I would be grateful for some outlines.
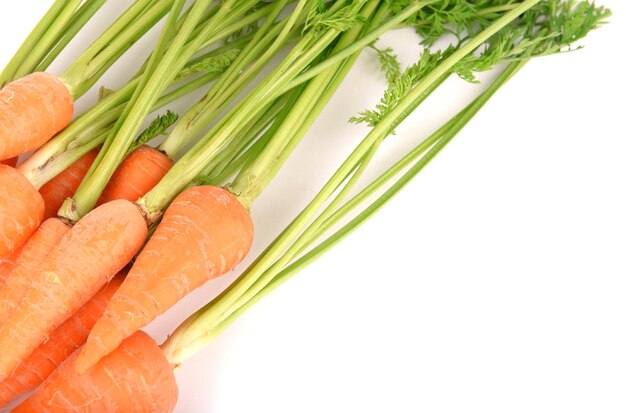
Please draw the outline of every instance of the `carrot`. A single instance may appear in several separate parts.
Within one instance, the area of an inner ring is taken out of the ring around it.
[[[38,272],[44,261],[65,235],[69,232],[70,228],[62,221],[56,218],[52,218],[43,222],[41,225],[21,249],[21,253],[16,261],[16,266],[10,275],[6,278],[6,287],[0,290],[0,320],[0,325],[9,318],[12,313],[19,305],[21,300],[28,290],[32,282],[34,277]]]
[[[13,410],[14,413],[54,413],[58,412],[97,413],[107,412],[166,413],[173,411],[178,397],[178,391],[172,368],[160,348],[149,336],[142,332],[137,332],[126,340],[114,351],[88,372],[81,374],[75,369],[77,351],[63,364],[36,390],[32,396]]]
[[[19,79],[8,84],[0,91],[0,159],[10,158],[38,148],[58,132],[68,125],[73,113],[73,97],[65,84],[55,76],[44,72],[36,72]]]
[[[9,255],[0,259],[0,288],[4,288],[7,279],[17,264],[17,260],[21,252],[22,247],[14,251]]]
[[[84,344],[91,329],[97,320],[102,314],[113,294],[121,284],[126,272],[123,270],[107,284],[89,301],[50,335],[49,339],[38,347],[24,362],[19,365],[12,375],[0,384],[0,407],[19,396],[37,387],[78,348]]]
[[[25,243],[43,220],[44,210],[44,201],[36,189],[20,172],[13,168],[5,165],[0,165],[0,257],[5,257]]]
[[[107,282],[127,264],[144,243],[147,233],[145,220],[135,205],[125,200],[116,200],[103,205],[89,213],[69,231],[43,263],[27,292],[20,303],[20,311],[13,313],[0,329],[0,380],[3,380],[59,326],[91,298]]]
[[[14,157],[0,161],[0,164],[8,165],[9,166],[14,167],[18,164],[17,163],[19,157],[17,156],[15,157]]]
[[[96,323],[77,361],[80,372],[93,365],[103,356],[115,349],[121,342],[171,307],[187,294],[210,279],[228,272],[245,257],[251,246],[254,232],[251,218],[246,208],[229,192],[222,188],[213,186],[198,186],[189,189],[180,194],[166,211],[163,219],[135,262],[126,279],[109,304],[102,318]]]
[[[98,150],[91,150],[69,167],[40,188],[39,191],[42,196],[45,203],[45,218],[55,217],[57,212],[65,200],[73,195],[98,154]]]
[[[135,201],[152,189],[171,168],[173,164],[172,160],[168,156],[156,149],[146,145],[142,145],[129,154],[115,171],[104,190],[98,201],[97,206],[116,199],[125,199],[131,201]]]

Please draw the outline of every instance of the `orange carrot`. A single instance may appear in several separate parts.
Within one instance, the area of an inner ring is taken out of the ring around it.
[[[22,248],[18,248],[18,249],[14,251],[9,255],[0,259],[0,289],[4,288],[6,284],[7,279],[17,264],[17,260],[21,252]]]
[[[5,160],[0,161],[0,164],[8,165],[9,166],[14,167],[18,164],[17,163],[19,157],[16,156]]]
[[[13,370],[45,340],[59,326],[91,298],[96,292],[128,263],[141,247],[147,235],[147,228],[144,218],[135,205],[125,200],[116,200],[103,205],[90,212],[73,227],[45,260],[20,304],[20,310],[13,313],[0,329],[0,381],[6,379]]]
[[[24,362],[20,364],[10,377],[0,384],[0,407],[19,396],[37,387],[78,348],[84,344],[91,329],[97,320],[102,314],[113,294],[121,284],[126,272],[123,270],[107,284],[89,301],[50,335],[49,339],[38,347]]]
[[[83,156],[77,161],[69,167],[40,188],[39,191],[43,198],[45,203],[45,218],[55,217],[58,211],[65,200],[73,195],[95,159],[99,151],[94,149]]]
[[[92,369],[83,374],[78,373],[75,367],[76,352],[63,364],[36,390],[32,396],[12,411],[16,413],[59,413],[63,412],[88,413],[117,412],[150,413],[168,413],[173,411],[178,397],[178,391],[172,368],[160,348],[149,336],[142,332],[137,332],[126,340],[113,352]]]
[[[66,126],[70,122],[73,112],[73,99],[71,93],[63,82],[53,75],[43,72],[37,72],[26,76],[10,83],[0,90],[0,159],[10,158],[38,148]]]
[[[38,272],[45,260],[59,243],[64,236],[69,232],[70,227],[58,218],[52,218],[43,222],[41,225],[21,249],[21,253],[16,261],[16,266],[10,275],[6,278],[6,287],[0,290],[0,326],[8,319],[15,309],[19,307],[21,300],[28,290],[32,283],[33,279]]]
[[[172,160],[166,155],[160,151],[144,144],[129,154],[115,171],[97,203],[97,206],[116,199],[124,199],[132,201],[136,201],[152,189],[173,166]]]
[[[125,339],[163,313],[191,291],[213,278],[228,272],[246,256],[251,246],[253,237],[253,224],[247,209],[229,192],[222,188],[211,186],[198,186],[189,189],[180,194],[165,212],[163,219],[135,262],[126,279],[109,304],[104,315],[95,325],[77,361],[77,366],[81,372],[96,363],[100,358],[113,350]]]
[[[44,210],[44,201],[33,185],[20,172],[13,168],[5,165],[0,165],[0,257],[5,257],[25,243],[43,220]]]

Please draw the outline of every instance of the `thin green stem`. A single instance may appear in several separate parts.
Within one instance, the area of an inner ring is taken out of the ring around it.
[[[54,23],[58,16],[64,9],[66,5],[66,0],[56,0],[38,23],[5,67],[0,75],[0,88],[4,87],[5,84],[15,79],[15,74],[19,69],[23,62],[28,56],[32,48],[36,46],[45,35],[48,30]]]
[[[37,66],[33,71],[45,71],[49,66],[58,56],[75,36],[93,16],[104,4],[107,0],[87,0],[75,14],[70,22],[66,27],[56,43],[47,50],[45,57]]]
[[[61,12],[56,17],[53,24],[47,30],[44,36],[40,38],[38,42],[33,46],[24,60],[20,65],[14,76],[18,78],[33,72],[33,71],[45,56],[50,48],[56,43],[82,2],[82,0],[69,0]]]

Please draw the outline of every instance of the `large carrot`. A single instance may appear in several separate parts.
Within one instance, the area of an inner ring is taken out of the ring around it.
[[[21,249],[21,252],[16,261],[16,266],[6,279],[6,286],[0,290],[0,322],[0,326],[8,319],[12,313],[19,305],[21,300],[29,288],[34,278],[37,274],[44,261],[59,243],[64,236],[69,232],[70,228],[61,220],[56,218],[52,218],[43,222],[36,232],[31,237]]]
[[[76,364],[82,370],[94,364],[103,356],[111,352],[125,339],[167,310],[187,294],[210,279],[228,272],[245,257],[251,247],[253,236],[253,224],[247,209],[230,192],[216,186],[199,186],[188,189],[179,195],[165,213],[161,222],[130,270],[126,279],[109,304],[104,315],[96,324]]]
[[[4,257],[25,243],[43,220],[44,212],[44,201],[33,185],[19,172],[13,168],[5,165],[0,165],[0,229],[0,257]]]
[[[73,98],[66,85],[55,76],[44,72],[37,72],[7,84],[0,92],[0,159],[7,159],[38,148],[68,124],[73,114]]]
[[[49,339],[40,345],[24,362],[20,364],[10,377],[0,383],[0,407],[19,396],[37,387],[77,349],[83,345],[86,340],[90,330],[101,315],[113,294],[121,284],[126,272],[122,271],[99,291],[96,295],[50,335]]]
[[[63,364],[36,390],[32,396],[12,411],[15,413],[63,413],[67,412],[86,413],[119,412],[150,413],[167,413],[173,411],[178,397],[178,391],[172,368],[158,345],[143,332],[137,332],[126,340],[113,352],[92,369],[81,375],[75,368],[76,352]]]
[[[97,150],[91,150],[77,161],[58,175],[42,186],[39,191],[42,196],[45,203],[45,218],[54,217],[64,201],[73,195],[98,154]]]
[[[131,201],[135,201],[144,195],[154,187],[171,168],[173,164],[172,160],[168,156],[156,149],[146,145],[142,145],[129,154],[115,171],[104,190],[98,201],[97,206],[116,199],[125,199]]]
[[[88,214],[70,230],[44,262],[36,275],[30,288],[23,298],[18,312],[14,312],[0,329],[0,380],[6,379],[15,368],[30,354],[61,324],[83,305],[107,282],[126,265],[142,246],[147,235],[147,227],[143,217],[136,206],[126,200],[116,200],[103,205]]]

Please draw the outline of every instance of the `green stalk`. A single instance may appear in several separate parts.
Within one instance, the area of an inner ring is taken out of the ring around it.
[[[71,20],[82,2],[82,0],[69,0],[61,12],[56,17],[53,24],[47,30],[45,35],[33,46],[24,60],[14,74],[16,78],[22,77],[33,72],[39,63],[45,56],[48,51],[57,41],[62,34],[66,26]]]
[[[31,50],[44,38],[47,31],[54,25],[56,20],[59,15],[66,7],[66,0],[56,0],[38,23],[0,74],[0,88],[4,87],[5,84],[15,79],[15,75],[24,61],[28,56]]]
[[[228,0],[223,3],[218,11],[210,20],[200,34],[191,43],[187,44],[189,37],[202,17],[205,9],[210,5],[211,0],[197,0],[194,4],[182,27],[179,27],[168,48],[161,53],[157,52],[153,54],[146,70],[145,85],[138,87],[122,115],[119,119],[103,149],[104,156],[96,160],[90,169],[91,174],[82,181],[73,199],[67,200],[61,210],[60,215],[75,222],[92,209],[105,186],[115,169],[123,159],[150,108],[166,86],[199,49],[207,37],[219,32],[220,28],[220,23],[228,13],[233,12],[234,0]],[[165,29],[162,33],[157,50],[169,40],[169,29]],[[168,19],[168,28],[173,27],[176,17]],[[154,61],[154,69],[150,68]],[[246,4],[255,4],[251,1]],[[176,2],[174,8],[180,3]]]
[[[339,168],[312,201],[274,242],[268,250],[256,261],[251,269],[247,271],[214,301],[210,303],[189,319],[190,326],[185,327],[187,344],[174,346],[180,349],[190,347],[192,352],[194,346],[203,346],[202,339],[206,331],[205,326],[217,323],[227,316],[233,307],[263,275],[266,270],[273,266],[277,259],[283,260],[282,251],[286,250],[326,202],[373,147],[393,130],[392,126],[399,117],[404,117],[417,100],[440,78],[447,75],[455,64],[524,12],[541,0],[525,0],[482,31],[475,37],[453,53],[422,79],[420,83],[405,95],[380,123],[376,125]]]
[[[21,164],[17,168],[38,188],[55,175],[45,174],[45,169],[66,150],[82,145],[97,135],[102,128],[117,120],[139,83],[140,78],[136,77],[120,89],[109,95],[92,108],[80,116],[61,132]],[[252,38],[248,35],[204,54],[190,61],[180,73],[185,78],[194,74],[192,69],[194,64],[202,60],[220,56],[240,47]],[[227,36],[227,30],[223,30],[222,35]],[[175,78],[174,83],[181,79]]]
[[[104,4],[107,0],[88,0],[75,14],[72,19],[63,31],[56,44],[49,48],[46,53],[45,57],[37,66],[34,70],[37,72],[46,70],[49,66],[58,56],[75,36],[93,16]]]
[[[102,119],[110,120],[108,123],[100,122],[84,136],[72,142],[65,151],[56,156],[46,163],[43,168],[30,172],[34,178],[29,178],[33,184],[38,189],[46,183],[62,172],[88,152],[93,149],[104,143],[115,123],[117,115],[121,114],[123,108],[119,106],[118,110],[112,111],[113,116]],[[151,110],[153,112],[195,90],[215,80],[221,74],[217,73],[207,73],[185,84],[178,87],[160,98]]]
[[[335,28],[329,28],[321,34],[308,32],[303,38],[290,52],[284,60],[243,100],[230,111],[220,122],[180,159],[162,180],[144,197],[137,202],[150,222],[158,218],[165,207],[170,203],[172,198],[194,179],[202,170],[221,150],[227,143],[240,134],[250,119],[265,110],[270,103],[280,95],[277,91],[279,84],[298,74],[328,47],[340,33]],[[298,18],[298,6],[289,18]]]
[[[252,277],[255,281],[250,285],[254,286],[259,279],[264,278],[268,280],[259,291],[245,290],[238,301],[227,311],[219,311],[225,307],[219,303],[227,298],[230,288],[206,306],[199,310],[180,325],[162,346],[164,353],[174,367],[179,365],[204,347],[253,305],[317,258],[354,230],[387,202],[417,174],[467,123],[497,90],[520,69],[522,64],[514,63],[508,67],[484,93],[451,121],[435,133],[439,139],[429,152],[425,155],[391,187],[356,217],[312,250],[294,262],[277,263],[264,268],[262,259],[257,260],[247,272],[236,282],[257,272],[255,268],[260,268],[258,277]],[[413,151],[383,175],[385,182],[393,177],[418,156],[417,151]],[[279,244],[274,242],[262,256]],[[370,185],[381,186],[379,179]],[[364,191],[371,194],[374,190],[367,187]],[[423,145],[418,145],[419,151],[423,151]],[[360,202],[351,205],[355,208]],[[368,156],[372,156],[373,150]],[[296,238],[294,233],[292,240]]]
[[[223,108],[230,104],[235,97],[247,86],[266,64],[284,45],[290,33],[286,28],[287,20],[275,25],[275,20],[288,1],[284,0],[276,3],[267,19],[260,29],[254,34],[253,38],[242,51],[234,63],[226,72],[209,90],[206,94],[183,115],[168,137],[158,148],[171,157],[176,157],[183,148],[218,116]]]
[[[172,7],[174,0],[157,0],[154,5],[152,0],[138,0],[123,14],[59,77],[65,83],[75,99],[83,95],[97,79],[109,67],[140,38],[158,22]]]

